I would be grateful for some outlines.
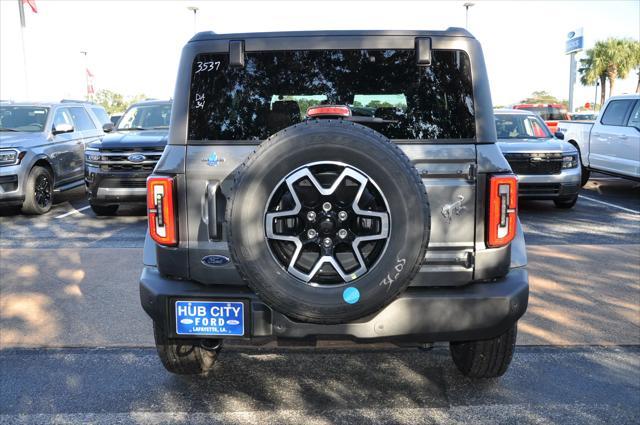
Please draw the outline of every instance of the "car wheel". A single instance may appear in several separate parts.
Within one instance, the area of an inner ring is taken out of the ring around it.
[[[119,205],[97,205],[90,203],[91,208],[94,213],[98,216],[111,216],[115,215],[119,207]]]
[[[426,191],[419,174],[404,153],[380,133],[358,124],[340,120],[313,120],[290,127],[267,139],[238,171],[227,213],[229,246],[232,258],[242,277],[264,302],[279,312],[302,321],[314,323],[344,323],[377,311],[391,302],[406,288],[424,260],[430,232],[430,214]]]
[[[166,370],[174,374],[187,375],[207,374],[212,369],[215,362],[221,349],[221,341],[217,340],[205,340],[207,345],[182,344],[179,340],[170,340],[166,338],[164,330],[154,322],[154,336],[157,352],[162,363]]]
[[[486,340],[459,342],[450,342],[450,352],[453,360],[458,369],[466,376],[474,378],[492,378],[502,376],[507,370],[511,362],[515,348],[517,332],[517,326],[515,323],[511,328],[504,333],[494,338]]]
[[[574,207],[577,202],[578,198],[577,194],[576,196],[571,198],[565,199],[554,199],[554,203],[557,208],[565,209],[569,209]]]
[[[44,167],[38,166],[34,166],[27,177],[25,188],[25,199],[22,206],[22,212],[26,214],[40,215],[46,213],[51,209],[53,201],[53,193],[54,179],[50,170]]]

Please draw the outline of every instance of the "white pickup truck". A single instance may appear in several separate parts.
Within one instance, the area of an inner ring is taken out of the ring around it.
[[[612,97],[608,99],[595,122],[560,121],[558,125],[558,132],[563,133],[564,139],[575,146],[580,152],[582,163],[582,185],[587,183],[591,170],[634,180],[640,180],[640,94],[632,94]]]

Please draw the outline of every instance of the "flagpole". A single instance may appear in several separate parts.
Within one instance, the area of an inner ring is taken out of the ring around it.
[[[18,0],[18,4],[20,17],[20,21],[21,25],[20,27],[23,62],[24,71],[23,75],[24,79],[24,90],[25,100],[28,100],[29,96],[28,83],[28,75],[27,60],[25,44],[25,37],[24,30],[26,26],[24,10],[22,0]]]
[[[86,100],[90,101],[89,84],[88,63],[87,51],[81,51],[80,53],[84,56],[85,60],[84,61],[84,66],[85,80]]]

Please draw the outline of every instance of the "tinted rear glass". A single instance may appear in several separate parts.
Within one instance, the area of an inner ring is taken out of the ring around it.
[[[615,100],[610,102],[605,111],[600,122],[605,125],[621,126],[625,125],[626,114],[631,106],[635,101],[631,99],[626,100]]]
[[[227,54],[205,54],[197,56],[193,64],[189,110],[189,140],[261,140],[278,131],[305,119],[308,106],[323,104],[350,105],[355,120],[376,129],[392,139],[472,139],[475,135],[475,124],[470,65],[468,56],[462,51],[434,51],[432,65],[428,67],[416,67],[415,50],[316,50],[312,51],[285,51],[246,53],[244,68],[229,67]]]

